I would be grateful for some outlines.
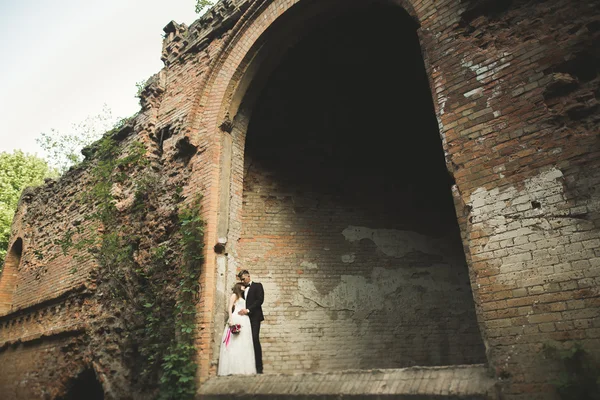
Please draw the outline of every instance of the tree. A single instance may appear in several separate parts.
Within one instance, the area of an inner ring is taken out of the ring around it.
[[[62,174],[67,171],[70,167],[79,163],[83,160],[82,149],[100,138],[103,134],[111,129],[115,126],[119,119],[113,116],[110,108],[105,103],[101,112],[97,115],[89,116],[83,121],[79,123],[72,124],[72,131],[68,133],[63,133],[51,128],[50,133],[41,133],[40,137],[35,140],[45,152],[47,157],[48,163],[52,168],[55,168]]]
[[[0,260],[3,260],[7,251],[11,225],[20,195],[23,189],[28,186],[33,186],[40,185],[45,178],[58,176],[57,171],[49,167],[46,161],[34,155],[27,154],[17,150],[12,153],[4,152],[0,153]]]
[[[198,14],[201,14],[205,8],[212,6],[214,4],[213,1],[209,0],[196,0],[195,12]]]

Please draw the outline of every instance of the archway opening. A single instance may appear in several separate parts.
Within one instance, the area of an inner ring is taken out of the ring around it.
[[[311,21],[309,32],[289,49],[261,86],[253,106],[246,137],[244,160],[242,227],[237,251],[238,263],[266,286],[265,321],[261,331],[266,372],[326,371],[353,368],[396,368],[412,366],[467,364],[484,362],[485,354],[477,324],[466,264],[450,190],[453,181],[446,170],[430,92],[414,24],[402,8],[375,2],[340,12],[331,18]]]
[[[17,274],[23,251],[23,242],[21,238],[17,238],[12,245],[6,257],[2,271],[0,271],[0,315],[5,314],[11,311],[13,300],[14,292],[16,288],[17,278]]]
[[[99,382],[93,369],[89,368],[82,372],[69,382],[68,388],[65,396],[60,398],[60,400],[79,400],[83,399],[90,400],[104,400],[104,392],[101,383]]]

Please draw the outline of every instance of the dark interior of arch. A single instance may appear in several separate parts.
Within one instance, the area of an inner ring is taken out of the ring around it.
[[[20,261],[21,255],[22,257],[23,247],[23,243],[21,238],[17,238],[17,240],[16,240],[11,248],[11,253]]]
[[[288,51],[263,88],[253,108],[246,137],[245,153],[242,232],[238,250],[241,265],[251,270],[255,279],[267,283],[266,318],[262,333],[266,369],[276,372],[354,368],[392,368],[419,365],[466,364],[484,362],[484,349],[478,329],[466,265],[451,194],[452,180],[445,168],[443,152],[424,65],[414,24],[402,8],[374,3],[359,9],[342,11],[327,20],[306,20],[308,34]]]
[[[93,369],[86,369],[70,382],[67,392],[64,397],[62,397],[58,400],[104,400],[104,392],[102,386],[98,380]]]

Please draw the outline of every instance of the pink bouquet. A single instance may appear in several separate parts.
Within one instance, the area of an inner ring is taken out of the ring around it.
[[[241,325],[239,324],[233,324],[235,325],[230,325],[228,329],[224,339],[223,342],[226,346],[228,346],[231,338],[231,334],[238,334],[241,330]]]

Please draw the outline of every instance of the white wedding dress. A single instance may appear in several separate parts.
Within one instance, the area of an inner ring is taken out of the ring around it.
[[[232,316],[232,324],[241,324],[241,329],[239,334],[230,334],[228,343],[226,343],[229,325],[226,325],[221,342],[220,355],[218,369],[218,375],[243,375],[256,374],[255,358],[250,321],[248,315],[238,315],[239,310],[246,308],[246,303],[243,298],[239,298],[234,305],[234,310]]]

